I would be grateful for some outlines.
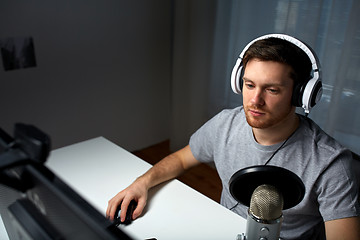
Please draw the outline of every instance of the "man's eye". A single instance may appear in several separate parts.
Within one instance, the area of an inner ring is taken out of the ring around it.
[[[278,93],[278,90],[276,89],[270,89],[272,88],[268,89],[269,92],[274,94]]]
[[[249,89],[254,88],[254,85],[250,84],[246,84],[247,88],[251,88]]]

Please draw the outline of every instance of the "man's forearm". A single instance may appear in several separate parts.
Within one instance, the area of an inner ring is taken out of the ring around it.
[[[175,178],[181,175],[183,172],[199,163],[193,156],[189,146],[188,146],[174,153],[169,155],[156,164],[144,174],[137,179],[147,186],[148,190],[149,189],[161,183]]]

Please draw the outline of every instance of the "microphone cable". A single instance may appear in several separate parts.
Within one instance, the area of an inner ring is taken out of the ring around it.
[[[271,161],[274,156],[286,143],[294,134],[297,130],[297,128],[284,142],[280,145],[270,157],[265,163],[264,165],[266,165]]]
[[[239,203],[239,202],[237,203],[232,207],[228,209],[231,210],[231,211],[236,208],[239,204]]]

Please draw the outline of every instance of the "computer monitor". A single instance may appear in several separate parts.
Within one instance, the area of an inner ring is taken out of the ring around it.
[[[0,128],[0,213],[7,232],[10,239],[122,239],[126,240],[131,239],[127,234],[122,231],[112,222],[106,218],[73,190],[44,165],[50,149],[50,141],[49,137],[34,126],[22,124],[16,124],[15,128],[14,139]]]

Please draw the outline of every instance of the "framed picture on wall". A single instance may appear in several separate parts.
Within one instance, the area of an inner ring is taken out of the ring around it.
[[[5,71],[14,70],[23,68],[36,67],[36,60],[35,55],[33,37],[17,37],[15,38],[11,38],[1,39],[0,42],[1,53],[2,57],[3,65]]]

